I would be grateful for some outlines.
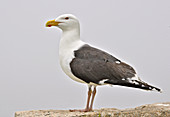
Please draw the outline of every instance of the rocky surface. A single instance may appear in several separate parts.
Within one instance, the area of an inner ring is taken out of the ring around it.
[[[95,110],[92,112],[70,112],[67,110],[41,110],[23,111],[17,112],[15,113],[15,117],[170,117],[170,102],[166,102],[168,103],[159,103],[143,105],[135,108],[125,109],[122,110],[113,108],[106,108]]]

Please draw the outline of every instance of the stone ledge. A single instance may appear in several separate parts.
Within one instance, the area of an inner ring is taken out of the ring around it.
[[[123,109],[123,110],[112,108],[105,108],[94,110],[94,112],[69,112],[69,110],[41,110],[23,111],[17,112],[15,113],[15,117],[170,117],[170,102],[166,102],[168,103],[159,103],[143,105],[135,108]]]

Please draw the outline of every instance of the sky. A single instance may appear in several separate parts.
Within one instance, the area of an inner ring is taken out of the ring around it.
[[[13,117],[16,111],[35,110],[44,110],[53,109],[57,110],[66,109],[80,109],[85,107],[87,95],[87,85],[76,82],[72,80],[64,74],[60,67],[58,53],[60,37],[62,33],[60,29],[56,28],[46,28],[45,23],[49,20],[56,19],[59,15],[67,13],[73,14],[79,18],[81,29],[81,39],[95,47],[97,47],[108,52],[114,56],[129,64],[135,68],[140,78],[146,82],[162,89],[163,93],[154,92],[131,88],[116,86],[101,86],[97,87],[97,94],[94,103],[94,109],[107,108],[116,108],[120,109],[131,108],[145,104],[147,104],[170,101],[170,16],[170,1],[166,0],[162,1],[158,0],[107,0],[103,1],[95,0],[88,0],[84,1],[76,0],[68,1],[64,0],[58,1],[60,0],[28,0],[6,0],[4,1],[0,1],[0,12],[1,16],[0,20],[1,24],[0,29],[0,117]]]

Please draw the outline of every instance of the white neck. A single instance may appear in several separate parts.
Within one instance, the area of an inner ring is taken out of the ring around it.
[[[86,44],[80,40],[80,32],[79,28],[73,28],[75,29],[68,30],[64,30],[60,41],[59,54],[63,56],[63,54],[66,54],[70,52],[70,53],[77,49],[79,49],[82,45]]]
[[[72,42],[80,40],[80,30],[78,29],[74,29],[70,30],[64,30],[61,38],[60,43],[64,43],[62,42],[69,44],[73,43]]]

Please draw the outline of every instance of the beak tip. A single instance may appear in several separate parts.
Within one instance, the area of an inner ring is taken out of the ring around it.
[[[51,27],[53,25],[46,25],[46,27]]]
[[[62,23],[60,22],[58,22],[54,20],[51,20],[47,22],[45,26],[47,27],[58,26],[59,23]]]

